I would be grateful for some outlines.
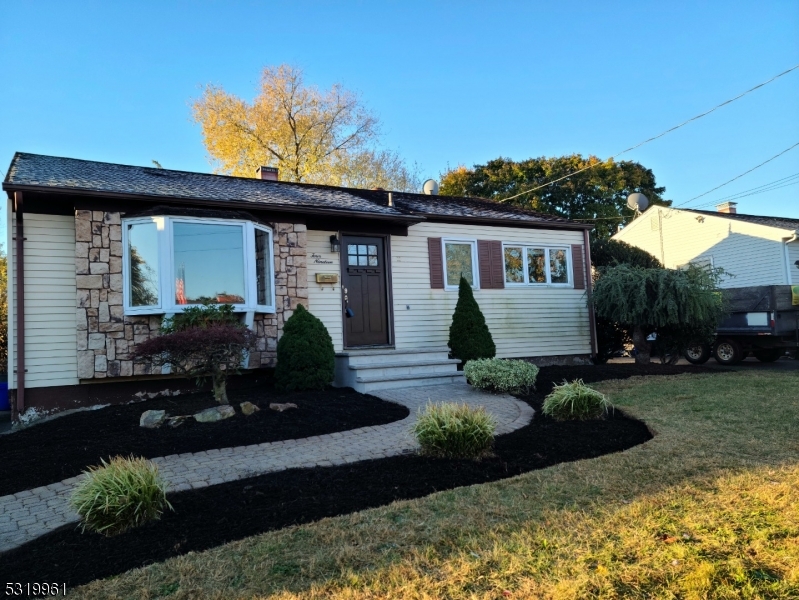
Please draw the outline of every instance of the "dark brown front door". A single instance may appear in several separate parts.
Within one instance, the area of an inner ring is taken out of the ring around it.
[[[390,341],[388,321],[388,306],[386,288],[387,270],[384,238],[380,237],[342,235],[342,283],[344,295],[344,305],[345,345],[349,347],[383,345],[388,345]]]

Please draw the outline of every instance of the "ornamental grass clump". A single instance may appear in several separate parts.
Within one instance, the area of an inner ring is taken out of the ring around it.
[[[545,399],[542,410],[544,414],[558,420],[585,420],[599,418],[613,408],[611,404],[603,394],[589,387],[581,380],[576,380],[570,383],[565,382],[560,385],[556,385],[553,390]]]
[[[166,497],[166,486],[158,471],[157,464],[143,458],[125,457],[112,457],[108,463],[101,459],[102,466],[90,467],[85,476],[70,498],[71,505],[81,517],[81,526],[83,531],[87,530],[109,536],[117,535],[138,526],[159,518],[165,509],[173,510]]]
[[[420,445],[423,454],[446,458],[478,458],[487,454],[493,443],[496,421],[483,407],[473,408],[465,404],[449,403],[430,403],[419,415],[413,427],[413,431]]]
[[[518,394],[525,394],[534,388],[539,369],[536,365],[522,360],[509,360],[492,358],[474,360],[467,362],[464,368],[464,373],[469,384],[477,388],[494,392]]]

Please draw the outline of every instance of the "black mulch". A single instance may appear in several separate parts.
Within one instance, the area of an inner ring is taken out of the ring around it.
[[[617,411],[607,419],[583,422],[555,422],[540,414],[541,401],[555,383],[580,378],[587,382],[651,374],[671,374],[709,372],[703,368],[653,365],[643,368],[633,365],[608,365],[600,366],[543,368],[538,378],[538,392],[523,399],[537,409],[532,424],[496,439],[494,457],[480,461],[434,459],[412,455],[369,461],[338,467],[290,470],[169,496],[176,512],[167,514],[159,521],[114,538],[79,533],[70,525],[0,556],[0,566],[8,581],[59,581],[74,586],[192,551],[199,551],[259,533],[379,506],[396,500],[418,498],[437,491],[498,480],[559,463],[594,457],[624,450],[652,439],[646,425]]]
[[[10,434],[0,436],[0,496],[57,482],[79,474],[88,467],[116,455],[134,455],[148,458],[307,437],[387,423],[405,418],[409,413],[407,408],[347,389],[333,389],[287,394],[275,393],[270,384],[266,383],[246,389],[229,390],[229,401],[237,410],[236,416],[216,423],[198,423],[191,418],[176,428],[145,429],[139,426],[140,415],[146,410],[166,410],[170,416],[189,415],[217,404],[209,391],[114,406],[71,414]],[[238,403],[250,401],[262,409],[248,417],[239,412]],[[295,403],[299,408],[279,412],[269,409],[269,403]]]

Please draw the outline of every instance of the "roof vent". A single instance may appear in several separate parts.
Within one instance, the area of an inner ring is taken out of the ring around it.
[[[258,178],[263,180],[278,181],[279,172],[278,168],[265,166],[261,166],[257,168],[256,174]]]
[[[737,202],[725,202],[716,206],[717,211],[721,213],[733,214],[737,214]]]

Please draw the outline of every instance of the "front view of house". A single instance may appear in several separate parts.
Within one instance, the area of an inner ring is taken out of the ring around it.
[[[283,323],[301,303],[326,324],[337,353],[337,383],[361,390],[449,380],[460,376],[447,355],[448,334],[461,275],[472,285],[497,347],[497,356],[553,361],[586,360],[594,351],[593,327],[586,303],[590,263],[586,225],[483,200],[279,182],[275,170],[264,167],[251,179],[16,153],[2,187],[9,197],[9,387],[15,411],[64,409],[87,404],[130,400],[144,389],[162,389],[170,375],[131,358],[136,345],[158,333],[162,318],[203,302],[231,304],[257,335],[257,346],[249,356],[248,368],[273,367]]]

